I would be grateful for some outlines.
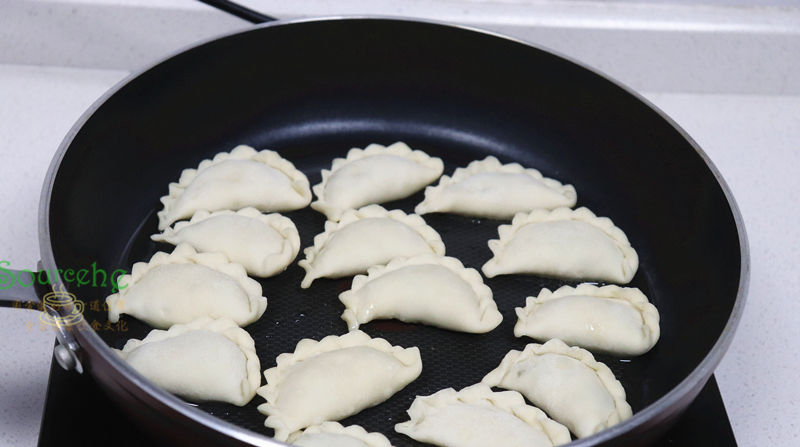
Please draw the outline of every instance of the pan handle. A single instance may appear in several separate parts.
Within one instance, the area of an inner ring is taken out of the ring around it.
[[[54,329],[58,343],[54,349],[54,357],[58,364],[66,370],[74,370],[82,374],[83,368],[78,356],[79,345],[70,330],[82,322],[83,303],[75,299],[74,295],[69,294],[60,282],[53,285],[47,272],[44,272],[40,263],[37,271],[9,269],[7,261],[0,261],[0,307],[8,307],[24,309],[35,309],[41,311],[40,320]]]
[[[0,307],[11,307],[32,309],[35,308],[42,310],[41,303],[41,298],[46,292],[40,287],[39,280],[39,274],[30,270],[18,270],[6,268],[7,262],[3,260],[0,264]]]
[[[220,10],[228,13],[240,18],[252,22],[250,23],[258,24],[277,20],[276,18],[263,14],[234,2],[227,0],[199,0],[201,2]]]

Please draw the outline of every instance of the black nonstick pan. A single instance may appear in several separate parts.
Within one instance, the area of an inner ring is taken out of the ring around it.
[[[661,340],[644,356],[628,359],[599,356],[621,380],[635,413],[633,418],[573,445],[645,445],[660,435],[694,399],[727,349],[742,311],[749,273],[746,237],[739,212],[722,178],[693,140],[660,111],[623,86],[575,62],[533,46],[485,32],[428,22],[385,18],[330,18],[266,24],[210,41],[177,54],[125,81],[91,108],[67,136],[53,162],[43,190],[39,219],[43,270],[91,268],[111,272],[148,259],[155,251],[172,249],[149,240],[156,231],[159,199],[184,168],[240,144],[279,151],[317,184],[321,170],[352,147],[401,141],[446,161],[445,173],[491,154],[506,162],[515,161],[577,187],[578,204],[613,219],[627,234],[640,256],[640,268],[631,285],[642,289],[661,313]],[[84,303],[80,306],[47,298],[48,317],[59,329],[58,362],[92,375],[142,428],[169,445],[277,445],[256,409],[261,397],[242,408],[220,404],[189,405],[146,382],[108,348],[120,348],[128,338],[142,338],[150,328],[127,316],[120,325],[109,325],[101,302],[111,291],[111,282],[79,285],[51,273],[52,282]],[[392,431],[415,396],[477,383],[511,349],[520,349],[530,341],[513,337],[514,309],[543,287],[554,288],[570,282],[527,276],[506,276],[487,280],[505,320],[487,335],[473,335],[390,321],[373,322],[361,327],[366,333],[403,346],[420,346],[423,362],[422,376],[388,401],[342,421],[386,434],[396,446],[422,445]],[[263,319],[246,328],[255,339],[263,370],[271,366],[279,353],[292,351],[298,340],[346,332],[337,295],[349,287],[350,279],[316,281],[309,290],[299,289],[302,271],[294,262],[283,275],[260,281],[270,302]],[[491,256],[486,241],[496,237],[500,222],[447,215],[427,215],[424,219],[442,235],[448,254],[477,269]],[[303,248],[323,229],[324,216],[309,208],[287,214],[300,230]],[[2,292],[4,299],[31,299],[37,288],[13,288]],[[423,196],[419,194],[384,206],[410,212]],[[52,316],[76,314],[82,305],[84,314],[67,321]]]

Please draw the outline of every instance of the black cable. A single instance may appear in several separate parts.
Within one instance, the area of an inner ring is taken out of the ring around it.
[[[277,20],[276,18],[266,15],[265,15],[236,3],[228,0],[199,0],[199,1],[220,10],[255,24],[263,23]]]

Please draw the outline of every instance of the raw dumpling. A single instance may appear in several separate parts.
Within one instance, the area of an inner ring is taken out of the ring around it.
[[[483,160],[471,162],[466,168],[457,168],[452,177],[443,176],[436,186],[425,188],[425,198],[415,209],[416,214],[424,214],[438,212],[501,219],[509,219],[519,212],[528,212],[534,209],[552,209],[560,207],[571,207],[575,205],[577,196],[573,185],[564,185],[556,180],[544,177],[538,170],[525,168],[516,163],[502,165],[494,156],[489,156]]]
[[[339,296],[340,301],[347,307],[341,318],[346,321],[350,329],[357,329],[360,325],[376,319],[394,318],[407,322],[416,322],[461,332],[484,333],[496,328],[502,320],[502,315],[498,311],[490,288],[484,284],[480,274],[475,269],[466,269],[458,259],[426,254],[408,258],[396,258],[384,266],[373,266],[368,269],[368,275],[359,275],[353,279],[352,288]]]
[[[542,344],[528,344],[522,352],[513,350],[505,356],[499,367],[485,376],[482,382],[490,386],[496,386],[520,392],[532,403],[546,412],[549,416],[567,427],[579,438],[584,438],[614,425],[631,417],[632,411],[626,400],[625,390],[607,366],[595,360],[591,353],[578,347],[569,347],[562,340],[554,339]]]
[[[350,150],[345,159],[337,158],[333,160],[331,170],[322,170],[322,181],[312,188],[318,200],[310,204],[312,208],[325,214],[329,220],[337,221],[345,210],[405,198],[437,179],[443,173],[443,163],[441,159],[430,156],[419,150],[412,150],[404,143],[398,142],[386,147],[376,144],[371,144],[364,149],[354,148]]]
[[[357,210],[347,210],[342,216],[339,222],[325,221],[325,231],[314,238],[314,246],[304,249],[306,258],[298,263],[307,272],[301,284],[301,288],[308,288],[315,279],[323,277],[335,278],[364,273],[370,266],[385,264],[395,257],[408,257],[429,253],[444,255],[445,247],[438,233],[419,216],[414,214],[408,215],[399,210],[388,211],[377,205],[369,205]]]
[[[325,422],[321,424],[309,427],[302,432],[298,432],[289,437],[288,443],[298,447],[392,447],[390,442],[383,434],[374,432],[369,434],[365,429],[357,425],[353,425],[345,427],[336,422]]]
[[[353,331],[341,336],[328,336],[319,341],[304,339],[298,343],[294,352],[279,355],[276,360],[277,366],[264,371],[267,383],[257,392],[268,401],[258,407],[259,411],[268,416],[264,425],[275,429],[275,439],[285,442],[294,431],[330,420],[340,420],[386,400],[418,377],[423,367],[418,347],[406,348],[390,345],[386,340],[378,338],[372,339],[362,331]]]
[[[306,207],[312,198],[307,177],[276,152],[268,150],[257,151],[250,146],[239,145],[229,153],[219,153],[212,159],[203,160],[196,169],[185,169],[181,174],[179,182],[169,184],[169,194],[160,198],[165,208],[158,213],[159,223],[158,230],[165,230],[172,222],[189,217],[199,210],[215,211],[229,209],[239,209],[250,206],[266,212],[295,210]]]
[[[245,405],[253,398],[260,383],[260,364],[255,350],[254,341],[246,331],[238,327],[234,321],[226,318],[219,319],[201,318],[190,323],[174,325],[167,331],[153,330],[142,340],[130,339],[119,353],[132,367],[145,377],[169,392],[194,402],[205,401],[219,401],[241,406]]]
[[[544,288],[537,297],[527,297],[526,307],[515,309],[519,318],[513,333],[518,337],[527,336],[539,340],[560,339],[571,345],[577,345],[587,349],[625,356],[634,356],[643,354],[651,349],[658,340],[660,334],[658,310],[648,301],[646,296],[637,288],[623,288],[612,285],[600,287],[584,283],[576,287],[564,286],[553,292]]]
[[[515,391],[493,392],[488,385],[476,384],[465,388],[457,392],[451,388],[441,390],[430,396],[417,396],[408,411],[411,420],[395,425],[395,430],[420,442],[449,447],[479,447],[492,446],[515,447],[547,447],[569,443],[571,439],[566,427],[550,419],[539,409],[525,404],[523,397]]]
[[[179,244],[171,254],[157,251],[147,263],[141,262],[134,264],[130,275],[123,275],[118,280],[119,292],[106,298],[109,310],[109,321],[113,323],[118,321],[121,313],[131,315],[157,328],[165,329],[175,324],[186,323],[202,317],[220,318],[226,316],[242,326],[252,323],[262,316],[267,306],[267,299],[261,295],[262,289],[260,284],[247,276],[244,268],[239,264],[229,262],[225,255],[218,253],[197,253],[189,244]]]
[[[575,209],[559,208],[551,211],[535,210],[528,214],[517,214],[510,225],[502,225],[498,228],[499,240],[489,240],[489,247],[495,256],[482,267],[483,273],[490,278],[498,275],[519,273],[536,274],[571,279],[589,279],[623,283],[630,282],[638,267],[638,256],[623,231],[616,227],[610,219],[603,217],[599,218],[586,208]]]
[[[290,219],[279,214],[263,214],[254,208],[248,207],[235,212],[228,210],[209,212],[204,210],[196,212],[188,222],[177,222],[173,228],[168,227],[163,233],[151,236],[152,240],[167,242],[172,244],[187,243],[200,252],[217,252],[225,254],[230,261],[242,264],[250,275],[262,277],[269,277],[284,271],[297,255],[300,247],[300,241],[297,229]]]

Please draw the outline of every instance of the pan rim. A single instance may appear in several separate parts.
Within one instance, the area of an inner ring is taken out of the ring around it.
[[[730,346],[744,309],[750,276],[750,258],[748,240],[742,215],[730,188],[715,165],[694,139],[666,113],[636,91],[603,72],[552,49],[493,31],[467,25],[453,24],[430,19],[383,15],[337,15],[274,21],[220,34],[185,46],[126,76],[97,99],[81,116],[66,134],[53,157],[47,172],[40,197],[38,225],[41,261],[46,270],[58,272],[51,243],[49,213],[54,182],[60,166],[75,137],[84,125],[107,100],[125,86],[143,74],[178,55],[220,39],[266,28],[313,22],[362,20],[403,22],[438,26],[486,35],[534,48],[558,57],[598,76],[618,87],[651,109],[676,130],[691,146],[709,169],[722,190],[730,208],[739,237],[740,253],[740,274],[736,297],[730,316],[717,340],[696,368],[667,393],[641,410],[625,421],[589,437],[576,440],[567,445],[574,447],[584,447],[609,441],[640,426],[687,397],[705,383]],[[80,322],[69,329],[76,341],[74,348],[86,350],[91,356],[91,362],[101,361],[120,374],[113,380],[121,385],[128,385],[183,417],[224,435],[252,445],[268,447],[285,445],[265,435],[225,421],[190,405],[148,381],[114,353],[110,347],[95,333],[81,316]],[[64,286],[60,276],[56,275],[55,287]]]

